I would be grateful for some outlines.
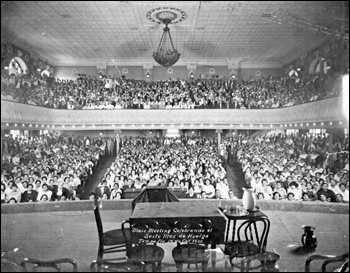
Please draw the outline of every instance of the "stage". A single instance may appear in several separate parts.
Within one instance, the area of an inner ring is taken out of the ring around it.
[[[59,202],[51,203],[46,208],[39,204],[24,204],[16,208],[17,204],[2,205],[1,224],[1,249],[6,252],[3,256],[18,264],[26,257],[44,260],[60,258],[71,258],[77,261],[79,271],[90,271],[90,263],[97,258],[98,242],[98,235],[91,201],[82,201],[78,202],[68,202],[63,205]],[[307,257],[313,254],[323,254],[340,255],[349,251],[349,204],[329,205],[311,203],[307,205],[281,203],[276,207],[276,202],[272,203],[265,201],[258,203],[261,210],[270,218],[271,227],[266,250],[278,253],[281,257],[278,263],[281,272],[287,271],[294,272],[304,272],[305,261]],[[104,230],[119,228],[123,220],[129,219],[131,212],[131,201],[125,202],[104,201],[101,214]],[[315,234],[318,240],[318,245],[316,251],[312,253],[306,253],[300,250],[303,225],[310,225],[316,227]],[[162,264],[162,272],[175,271],[175,265],[170,252],[176,243],[167,244],[159,244],[165,251],[165,257]],[[227,260],[219,251],[220,244],[215,252],[217,261],[215,270],[209,262],[208,271],[231,271],[227,267]],[[214,201],[207,201],[223,206],[227,201]],[[196,271],[193,265],[189,271]],[[191,202],[186,199],[179,202]],[[237,204],[242,201],[236,200]]]

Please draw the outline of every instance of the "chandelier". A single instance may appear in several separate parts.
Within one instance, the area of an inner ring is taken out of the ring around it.
[[[160,19],[165,25],[164,31],[159,44],[158,48],[156,52],[153,52],[153,56],[156,62],[161,65],[165,67],[169,67],[175,64],[179,59],[181,54],[174,48],[173,42],[170,34],[170,30],[168,26],[168,24],[170,24],[172,20],[171,18],[164,18]]]

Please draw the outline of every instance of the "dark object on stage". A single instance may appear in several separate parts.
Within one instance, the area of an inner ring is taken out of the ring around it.
[[[103,259],[104,254],[120,252],[124,252],[126,251],[126,247],[124,239],[123,232],[121,229],[116,229],[104,232],[103,230],[103,226],[99,210],[99,205],[97,200],[95,200],[94,203],[94,210],[95,218],[97,226],[99,238],[99,243],[97,261],[99,261]]]
[[[315,249],[317,246],[317,239],[315,235],[314,236],[314,231],[316,228],[309,226],[302,226],[303,230],[304,228],[304,233],[302,236],[301,241],[303,245],[304,248],[309,249]]]
[[[132,211],[133,211],[136,205],[136,203],[159,202],[179,202],[179,199],[165,186],[159,186],[157,187],[146,187],[132,202]]]
[[[327,272],[326,269],[327,265],[331,263],[339,262],[343,262],[342,266],[334,272],[348,272],[349,268],[349,253],[345,253],[345,254],[337,256],[333,255],[313,255],[307,258],[305,265],[305,272],[310,272],[310,264],[313,260],[317,260],[321,259],[326,261],[322,263],[322,272]]]
[[[155,243],[145,243],[140,241],[135,235],[136,232],[133,233],[132,230],[144,230],[150,226],[143,223],[140,224],[138,223],[131,225],[129,220],[122,223],[122,229],[124,238],[126,245],[127,250],[126,255],[127,259],[131,261],[135,267],[142,267],[143,272],[147,272],[146,267],[148,264],[152,265],[152,272],[161,272],[161,264],[164,257],[164,250]],[[153,229],[158,227],[152,227]]]
[[[144,189],[126,189],[123,194],[123,199],[133,199],[137,197],[143,190]],[[186,190],[180,189],[167,189],[169,190],[178,198],[186,198]]]
[[[57,270],[57,272],[61,272],[61,268],[60,265],[65,264],[70,264],[73,266],[73,270],[70,272],[78,272],[78,267],[76,261],[72,259],[66,258],[62,259],[58,259],[50,261],[43,261],[29,258],[25,258],[21,263],[21,265],[23,272],[36,272],[37,267],[38,268],[52,268]],[[32,268],[28,268],[29,265],[32,265]],[[67,271],[67,270],[68,269],[64,270]]]

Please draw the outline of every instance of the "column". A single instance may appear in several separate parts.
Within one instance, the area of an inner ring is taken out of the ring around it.
[[[190,63],[192,64],[187,64],[187,79],[191,79],[191,74],[192,72],[194,76],[193,79],[197,78],[196,77],[196,74],[197,64]]]
[[[329,133],[329,151],[327,152],[332,153],[333,153],[333,142],[334,134],[333,133]]]
[[[1,130],[1,170],[3,170],[2,164],[3,160],[3,136],[4,138],[3,134],[3,130]]]
[[[218,150],[220,154],[221,146],[220,148],[221,142],[221,136],[222,130],[221,129],[217,129],[216,131],[218,139]]]
[[[116,156],[120,155],[119,154],[120,140],[120,138],[121,130],[116,130],[114,131],[116,134]]]
[[[144,74],[144,80],[149,82],[154,80],[153,73],[153,63],[145,63],[143,64]],[[147,76],[148,74],[148,78]]]

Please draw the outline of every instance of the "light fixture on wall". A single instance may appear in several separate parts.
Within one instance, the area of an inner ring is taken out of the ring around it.
[[[194,77],[194,74],[192,70],[190,74],[191,79],[195,78]]]
[[[150,78],[150,74],[149,69],[146,74],[146,77],[149,78]]]
[[[232,79],[235,79],[236,77],[235,73],[232,73],[231,76]]]

